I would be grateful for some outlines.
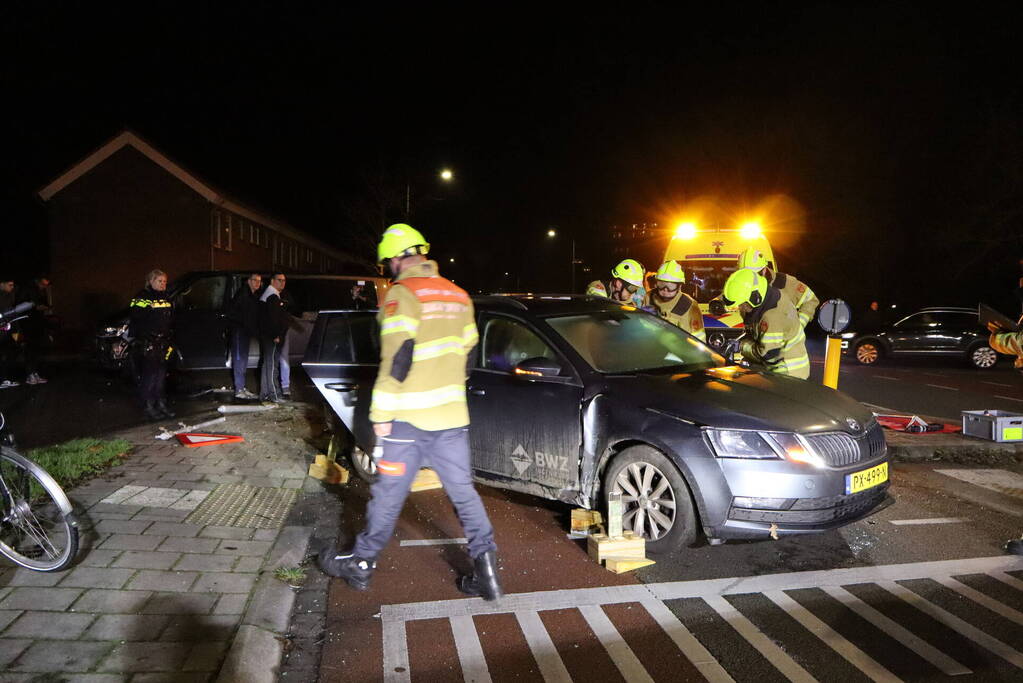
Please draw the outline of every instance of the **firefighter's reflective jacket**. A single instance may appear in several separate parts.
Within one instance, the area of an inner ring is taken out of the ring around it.
[[[402,271],[389,291],[378,315],[381,334],[381,359],[370,410],[371,422],[405,421],[423,430],[435,431],[465,426],[469,423],[465,384],[471,354],[478,339],[471,300],[466,292],[450,281],[439,276],[436,261],[427,261]]]
[[[668,300],[664,300],[652,293],[648,293],[645,305],[662,318],[675,325],[706,343],[706,334],[703,321],[703,315],[697,302],[684,292],[679,291],[676,296]]]
[[[1009,355],[1015,355],[1016,359],[1014,365],[1016,369],[1023,370],[1023,331],[1017,332],[998,332],[990,334],[989,344],[995,351]]]
[[[784,273],[777,272],[771,284],[778,289],[790,300],[797,311],[801,326],[804,328],[813,317],[819,304],[819,300],[814,293],[808,286],[792,276]]]
[[[745,359],[764,365],[769,371],[805,379],[809,377],[810,362],[805,345],[805,335],[797,311],[791,302],[776,288],[769,286],[763,303],[744,318],[745,332],[740,344],[740,351]]]

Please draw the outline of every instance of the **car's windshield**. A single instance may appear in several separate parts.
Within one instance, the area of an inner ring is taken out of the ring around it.
[[[622,310],[548,318],[547,322],[561,336],[596,370],[603,373],[622,373],[666,368],[686,372],[724,365],[724,359],[694,338],[673,325],[645,312]]]

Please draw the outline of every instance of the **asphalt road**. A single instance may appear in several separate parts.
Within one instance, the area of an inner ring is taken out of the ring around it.
[[[851,356],[842,356],[838,389],[861,401],[881,409],[939,417],[959,424],[961,410],[996,409],[1023,413],[1023,374],[1013,369],[1011,359],[1002,358],[994,369],[977,370],[957,359],[911,358],[879,361],[875,366],[860,366]],[[815,343],[811,348],[813,362],[811,379],[819,382],[823,374],[823,351]]]

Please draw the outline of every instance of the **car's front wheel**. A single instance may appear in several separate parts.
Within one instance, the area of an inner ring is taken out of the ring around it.
[[[881,358],[882,354],[880,345],[877,341],[871,340],[866,340],[858,343],[855,347],[854,351],[855,357],[858,363],[864,365],[873,365]]]
[[[968,359],[973,366],[978,369],[989,369],[994,367],[997,363],[998,359],[997,352],[984,342],[970,349],[968,353]]]
[[[696,516],[691,494],[679,471],[669,459],[650,446],[634,446],[624,450],[610,463],[605,476],[605,506],[608,493],[621,493],[623,504],[623,529],[633,531],[647,540],[646,546],[648,553],[657,554],[673,551],[693,544],[696,537]]]

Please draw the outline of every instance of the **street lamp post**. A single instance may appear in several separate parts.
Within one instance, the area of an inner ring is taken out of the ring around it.
[[[576,259],[576,244],[574,238],[570,238],[571,244],[570,278],[570,293],[575,294],[575,266],[582,261]],[[553,227],[547,231],[547,236],[550,238],[554,238],[557,236],[557,232]]]
[[[408,178],[406,181],[405,214],[406,221],[410,220],[411,214],[410,208],[411,206],[411,182]],[[444,182],[449,183],[453,181],[454,177],[453,171],[448,168],[443,168],[438,173],[438,178]]]

